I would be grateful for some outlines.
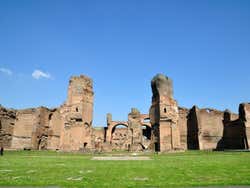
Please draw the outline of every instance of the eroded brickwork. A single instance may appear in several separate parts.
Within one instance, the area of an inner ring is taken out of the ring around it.
[[[16,111],[11,109],[7,109],[3,107],[0,104],[0,147],[10,148],[11,146],[11,140],[12,142],[14,128],[16,116]]]
[[[154,146],[156,151],[167,151],[171,150],[180,149],[181,145],[180,138],[180,134],[178,122],[179,118],[178,106],[176,102],[173,97],[173,91],[172,80],[161,74],[157,74],[153,79],[151,83],[152,90],[153,94],[152,101],[152,105],[150,109],[150,118],[153,129],[153,138]]]
[[[224,112],[209,108],[199,109],[196,105],[189,109],[177,106],[177,102],[173,96],[173,84],[171,79],[161,74],[157,74],[152,80],[151,85],[153,96],[149,114],[141,114],[138,109],[132,108],[127,120],[123,121],[114,121],[111,114],[107,114],[107,127],[93,128],[92,124],[93,118],[93,102],[94,100],[93,83],[91,79],[85,76],[74,76],[70,78],[68,89],[68,96],[66,102],[58,108],[50,109],[43,107],[20,110],[6,109],[0,105],[0,146],[9,149],[28,149],[41,150],[45,149],[52,150],[92,152],[113,151],[119,150],[130,151],[142,151],[147,150],[164,152],[174,150],[189,150],[187,149],[206,150],[243,149],[249,149],[250,139],[250,103],[242,103],[239,107],[239,115],[232,113],[228,110]]]
[[[70,82],[69,80],[68,97],[67,102],[61,107],[60,112],[62,116],[62,123],[63,125],[61,131],[60,145],[60,149],[68,151],[75,151],[91,149],[92,147],[92,135],[93,101],[93,84],[91,79],[85,76],[81,76],[79,77],[71,77]]]

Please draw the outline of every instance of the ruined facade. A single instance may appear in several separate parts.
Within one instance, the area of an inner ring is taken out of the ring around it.
[[[152,104],[150,110],[150,122],[152,125],[153,131],[153,135],[154,151],[165,151],[177,149],[180,149],[180,134],[178,122],[179,117],[178,106],[176,102],[173,97],[173,93],[172,80],[167,77],[163,75],[159,74],[154,77],[151,83],[152,90],[153,94],[152,99]]]
[[[213,150],[236,149],[249,149],[250,139],[250,104],[246,103],[239,104],[239,114],[231,113],[228,109],[223,112],[213,109],[199,109],[196,105],[190,109],[179,107],[173,96],[173,84],[171,79],[162,74],[158,74],[151,80],[152,96],[152,103],[149,109],[149,114],[141,114],[138,109],[132,108],[126,121],[116,121],[112,119],[112,114],[107,114],[107,126],[95,128],[92,124],[93,118],[93,103],[94,99],[93,84],[91,79],[83,75],[71,77],[69,82],[67,99],[65,103],[59,107],[54,109],[49,109],[45,107],[33,108],[21,110],[8,109],[0,106],[0,146],[9,149],[59,150],[66,151],[83,151],[81,152],[122,150],[129,151],[159,151],[163,152],[175,150]]]

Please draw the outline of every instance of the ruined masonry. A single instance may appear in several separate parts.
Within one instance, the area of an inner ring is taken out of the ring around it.
[[[171,79],[162,74],[158,74],[151,80],[152,94],[152,103],[148,114],[141,114],[138,109],[132,108],[127,121],[114,121],[110,113],[107,114],[107,127],[94,128],[92,124],[93,116],[93,102],[94,98],[93,83],[91,79],[83,75],[71,77],[68,88],[68,96],[66,102],[58,108],[53,109],[49,109],[45,107],[32,108],[23,110],[9,109],[0,106],[0,146],[6,149],[24,150],[22,149],[43,150],[80,151],[85,152],[120,151],[151,151],[164,152],[176,150],[214,150],[237,149],[249,149],[250,139],[250,103],[243,103],[239,105],[239,114],[232,113],[228,110],[222,111],[207,108],[202,110],[195,106],[190,109],[179,107],[173,96],[173,83]]]

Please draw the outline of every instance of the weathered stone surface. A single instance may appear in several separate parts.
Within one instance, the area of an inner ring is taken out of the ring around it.
[[[48,127],[50,110],[44,107],[38,107],[40,108],[35,108],[20,110],[17,111],[16,115],[15,124],[13,132],[13,136],[11,144],[11,148],[14,149],[47,149]]]
[[[244,126],[245,135],[244,137],[246,141],[245,145],[248,150],[250,146],[250,103],[242,103],[241,105],[240,103],[239,110],[239,118],[242,122],[243,120]]]
[[[224,116],[223,124],[224,124],[223,136],[219,143],[218,142],[217,148],[218,150],[231,149],[247,149],[246,143],[245,132],[245,127],[243,121],[240,120],[242,119],[232,120],[231,119],[231,114],[229,111],[225,111]]]
[[[93,90],[92,79],[82,75],[78,77],[71,77],[70,82],[69,80],[68,97],[67,102],[61,107],[60,111],[62,118],[62,123],[63,125],[61,130],[60,145],[60,149],[68,151],[76,151],[90,149],[92,148],[92,131],[93,109],[93,94],[94,96]]]
[[[224,112],[212,109],[198,109],[195,105],[190,111],[188,117],[188,149],[214,150],[233,149],[247,149],[247,144],[246,146],[247,139],[245,135],[246,131],[245,130],[244,121],[241,120],[241,118],[237,119],[239,117],[235,114],[234,114],[227,110]],[[246,110],[239,108],[245,113]]]
[[[114,121],[111,114],[107,114],[107,127],[97,128],[92,128],[93,114],[93,83],[91,79],[83,75],[70,77],[67,101],[61,106],[54,109],[50,109],[43,107],[20,110],[6,109],[0,105],[0,146],[9,149],[35,149],[40,150],[44,149],[70,151],[81,151],[86,152],[93,151],[97,152],[117,150],[136,151],[148,150],[165,152],[166,151],[184,149],[217,150],[230,149],[249,149],[250,139],[250,103],[241,103],[239,109],[239,115],[232,113],[227,110],[224,112],[208,108],[200,109],[195,106],[191,109],[179,107],[173,96],[173,84],[172,80],[162,74],[158,74],[152,80],[151,84],[153,96],[152,103],[149,114],[141,114],[138,109],[132,108],[126,121]]]
[[[105,128],[101,127],[102,128],[93,128],[92,133],[92,143],[93,141],[92,145],[94,146],[93,150],[94,148],[94,151],[99,152],[105,151],[108,149],[103,147],[106,147],[104,146],[105,132]]]
[[[180,149],[180,134],[178,124],[178,120],[179,118],[177,102],[173,99],[173,95],[172,80],[162,74],[158,74],[152,79],[151,86],[153,95],[152,100],[152,104],[150,110],[150,121],[152,125],[153,131],[153,138],[154,146],[156,151],[167,151],[175,149]]]
[[[188,135],[187,128],[188,124],[187,126],[188,121],[187,118],[189,113],[189,109],[181,107],[179,107],[178,112],[179,110],[179,115],[178,124],[180,132],[180,141],[181,145],[180,148],[186,150],[187,148],[187,142],[188,138],[187,140]]]
[[[16,117],[16,111],[12,109],[7,109],[3,107],[0,104],[0,147],[10,148],[11,147],[12,135],[13,137],[14,124]]]
[[[129,129],[131,130],[132,134],[132,144],[130,149],[133,151],[139,151],[143,150],[142,143],[142,136],[141,119],[139,110],[135,108],[132,108],[131,111],[128,116],[128,121]]]
[[[59,150],[60,148],[60,138],[63,125],[62,118],[60,113],[60,109],[54,109],[52,113],[49,114],[48,137],[47,149],[52,150]]]
[[[201,129],[200,112],[200,111],[198,107],[197,106],[193,106],[190,110],[187,117],[187,149],[194,150],[198,150],[202,147],[200,145]]]

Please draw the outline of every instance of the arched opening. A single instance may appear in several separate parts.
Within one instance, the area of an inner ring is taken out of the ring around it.
[[[164,109],[164,113],[167,113],[167,109],[165,107]]]
[[[88,143],[86,142],[84,142],[84,150],[86,148]]]
[[[84,124],[84,128],[87,128],[85,129],[89,128],[89,125],[86,121]]]
[[[52,118],[52,115],[54,114],[49,114],[49,118],[48,116],[49,122]]]
[[[77,106],[76,108],[76,112],[80,111],[79,110]]]
[[[40,137],[38,141],[38,145],[37,143],[38,150],[43,150],[47,149],[47,142],[48,136],[44,135]]]
[[[114,126],[113,127],[111,131],[111,139],[112,149],[115,150],[128,150],[129,144],[131,144],[131,140],[130,139],[128,126],[124,124],[118,124]]]
[[[115,125],[112,129],[111,135],[112,134],[117,130],[115,129],[119,130],[123,130],[128,128],[128,126],[124,124],[119,124]]]

